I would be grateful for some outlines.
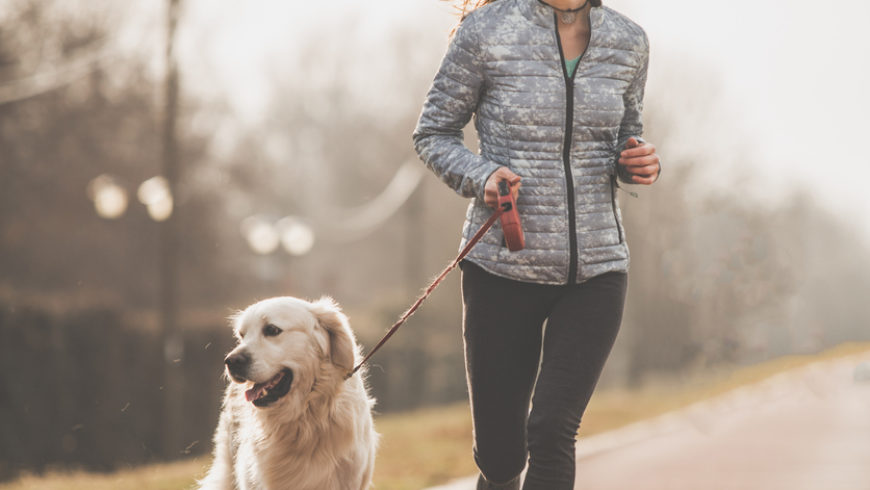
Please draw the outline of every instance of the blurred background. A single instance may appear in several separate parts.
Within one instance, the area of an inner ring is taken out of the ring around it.
[[[362,343],[369,348],[455,253],[466,203],[426,171],[413,152],[410,136],[457,16],[449,3],[431,0],[301,2],[206,0],[1,0],[0,5],[0,481],[27,472],[72,468],[103,471],[209,453],[223,386],[221,361],[233,342],[226,317],[256,300],[283,294],[312,298],[330,294],[345,308]],[[870,317],[866,300],[870,285],[870,202],[866,198],[870,161],[866,150],[870,46],[863,35],[870,4],[856,0],[826,2],[761,0],[746,6],[676,0],[604,2],[644,25],[653,44],[645,108],[646,137],[657,145],[664,169],[657,185],[620,194],[633,260],[625,322],[600,387],[638,390],[649,380],[757,363],[791,354],[812,354],[849,341],[870,341]],[[458,274],[454,274],[373,360],[370,382],[381,414],[464,401],[466,394],[461,348]]]

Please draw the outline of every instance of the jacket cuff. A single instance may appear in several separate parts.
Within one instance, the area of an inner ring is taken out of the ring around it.
[[[484,202],[485,192],[485,185],[491,175],[503,165],[492,162],[486,161],[485,164],[478,166],[468,176],[469,180],[472,180],[476,189],[474,194],[476,198],[480,200],[480,202]]]

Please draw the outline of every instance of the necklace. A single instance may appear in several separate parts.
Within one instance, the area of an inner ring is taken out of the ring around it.
[[[584,4],[579,7],[572,9],[560,9],[553,6],[549,4],[542,0],[537,0],[542,4],[547,6],[551,8],[559,13],[559,17],[562,23],[567,24],[573,24],[577,17],[577,12],[582,11],[588,4],[589,0],[585,0]]]

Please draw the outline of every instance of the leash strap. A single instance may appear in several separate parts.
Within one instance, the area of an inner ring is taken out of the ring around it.
[[[506,209],[500,206],[493,213],[490,217],[467,243],[457,256],[440,274],[427,288],[423,293],[413,304],[409,309],[404,312],[380,341],[353,370],[348,373],[345,379],[352,377],[383,345],[406,321],[419,307],[423,302],[437,287],[442,281],[459,263],[471,250],[480,240],[506,210]]]

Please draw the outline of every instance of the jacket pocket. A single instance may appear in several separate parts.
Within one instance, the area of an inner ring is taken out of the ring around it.
[[[616,189],[617,185],[615,176],[612,176],[612,183],[610,187],[611,193],[611,200],[612,210],[614,221],[614,225],[618,233],[618,244],[622,244],[624,240],[624,236],[623,231],[619,217],[618,209],[616,199]]]

